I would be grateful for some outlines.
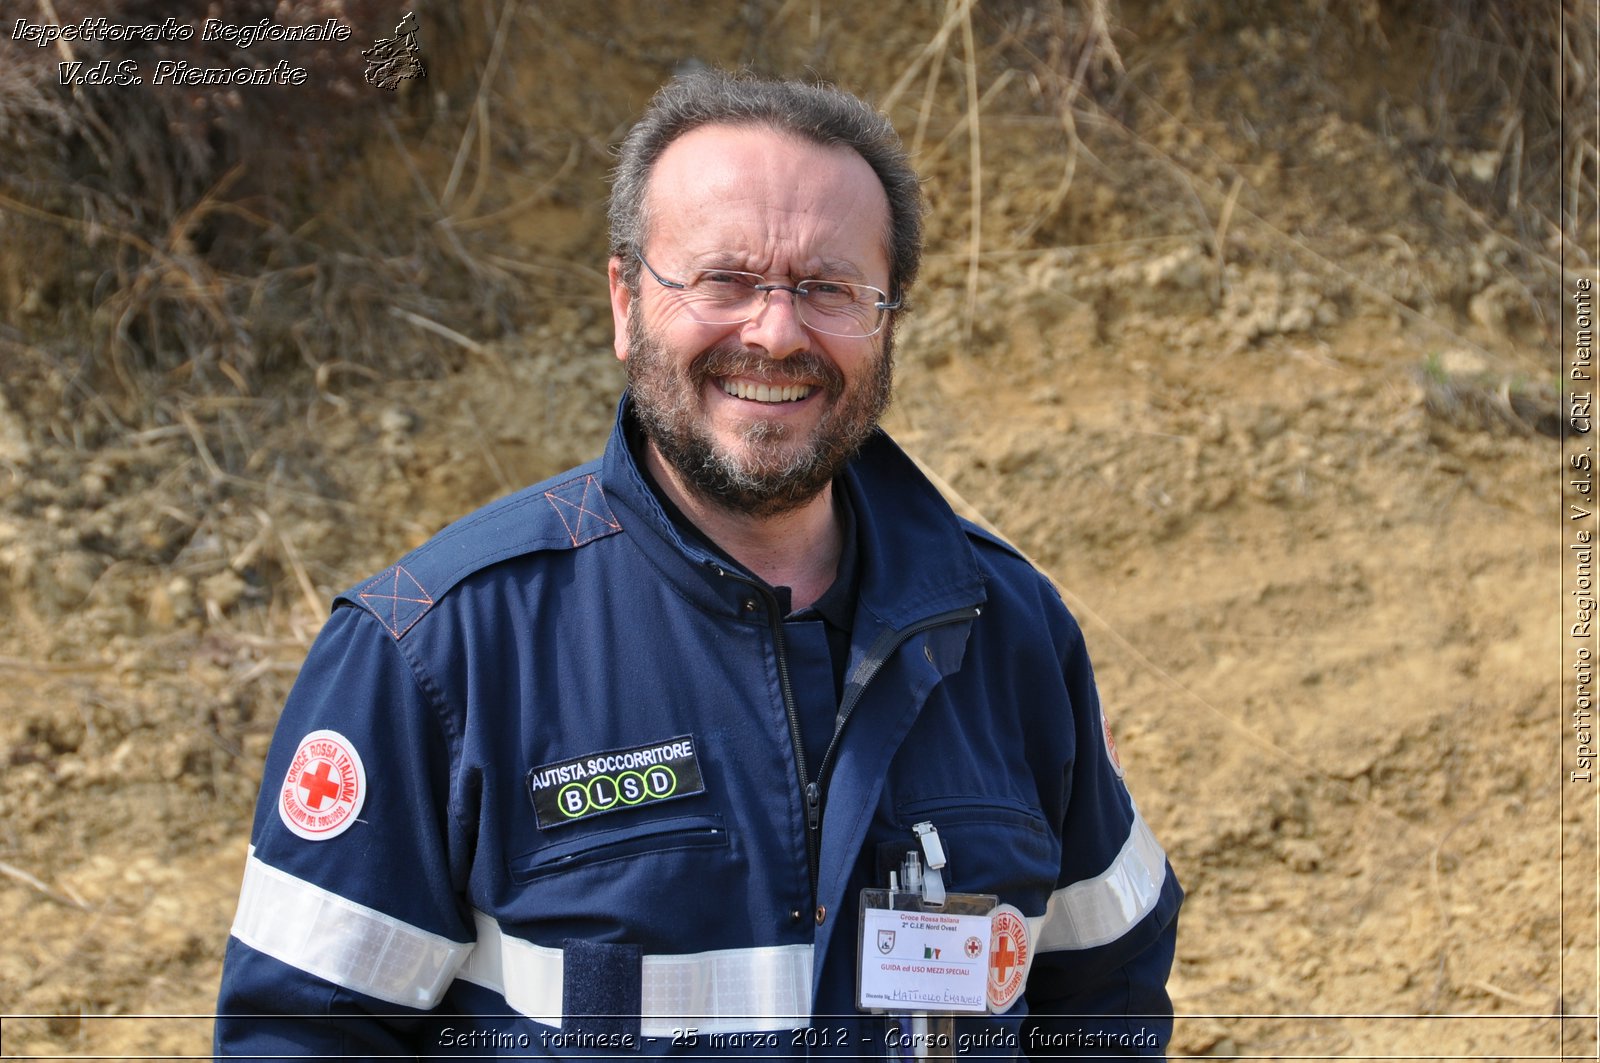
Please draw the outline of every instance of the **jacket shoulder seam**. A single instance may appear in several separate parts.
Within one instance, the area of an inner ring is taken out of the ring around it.
[[[996,547],[1025,563],[1032,564],[1026,556],[1013,544],[996,534],[965,518],[958,518],[963,529],[970,539]]]
[[[403,638],[456,586],[473,573],[512,558],[538,552],[576,549],[623,531],[607,500],[598,474],[589,469],[547,485],[533,486],[458,521],[372,578],[337,597],[364,609],[376,618],[395,640]],[[548,512],[539,513],[538,502],[549,505]]]

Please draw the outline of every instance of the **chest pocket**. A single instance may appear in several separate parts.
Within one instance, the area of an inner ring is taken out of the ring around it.
[[[615,868],[606,869],[604,865],[657,852],[666,855],[686,850],[711,850],[728,847],[728,830],[719,815],[694,815],[632,823],[600,831],[590,831],[527,852],[510,860],[510,876],[516,884],[525,885],[548,876],[592,868],[599,874],[614,874]]]
[[[953,892],[991,893],[1029,915],[1041,914],[1059,876],[1061,851],[1059,842],[1040,810],[1000,797],[985,795],[930,798],[896,804],[896,817],[906,839],[913,839],[912,825],[931,821],[939,835],[947,857],[944,879],[946,889]]]
[[[704,930],[724,907],[728,884],[748,879],[748,858],[737,829],[731,829],[723,812],[709,811],[632,820],[620,813],[610,825],[598,820],[565,828],[540,846],[506,860],[508,888],[493,913],[539,944],[554,946],[568,938],[639,945],[648,953],[693,953],[708,947]],[[729,934],[744,934],[744,928],[723,920]]]
[[[526,885],[551,876],[572,874],[579,878],[596,877],[596,881],[615,878],[617,862],[645,860],[657,855],[670,862],[685,855],[716,856],[716,850],[728,850],[730,843],[729,833],[720,815],[704,814],[668,818],[628,824],[608,829],[590,830],[578,836],[560,840],[523,854],[510,860],[509,873],[515,883]]]

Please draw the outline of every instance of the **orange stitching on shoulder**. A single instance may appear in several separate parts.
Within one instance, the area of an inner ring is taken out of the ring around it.
[[[574,547],[610,533],[620,531],[622,527],[605,501],[603,489],[592,473],[583,478],[581,495],[577,501],[557,493],[575,486],[576,480],[544,492],[562,522]],[[585,518],[592,518],[589,527],[585,529]],[[568,510],[574,511],[572,520],[568,519]],[[591,502],[591,487],[597,501]]]
[[[373,614],[389,631],[397,640],[416,623],[435,603],[431,596],[403,566],[395,564],[389,573],[382,574],[358,594]],[[388,583],[388,593],[379,593],[375,588]],[[388,601],[387,618],[378,603]],[[402,603],[407,603],[407,613],[402,617]]]

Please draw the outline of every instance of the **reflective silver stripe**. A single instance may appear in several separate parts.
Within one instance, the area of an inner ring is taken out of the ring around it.
[[[813,956],[810,944],[711,951],[677,955],[644,955],[642,962],[641,1035],[670,1038],[674,1031],[692,1025],[704,1034],[788,1030],[809,1024]],[[505,933],[493,918],[478,911],[475,916],[478,944],[457,977],[500,993],[514,1009],[543,1024],[560,1028],[562,1019],[562,950],[533,944]]]
[[[558,1028],[562,1025],[563,952],[505,934],[493,918],[475,911],[477,944],[454,942],[337,895],[260,861],[251,850],[232,934],[250,947],[333,983],[392,1003],[426,1009],[436,1006],[455,977],[500,992],[511,1007],[540,1023]],[[668,1036],[688,1023],[709,1034],[797,1029],[809,1024],[813,957],[811,945],[790,945],[673,955],[645,955],[642,961],[642,1035]]]
[[[562,949],[545,947],[505,935],[496,921],[480,911],[474,911],[477,945],[456,975],[459,979],[493,990],[505,997],[509,1005],[528,1017],[549,1026],[560,1028],[563,1002]]]
[[[1128,839],[1110,867],[1098,877],[1075,882],[1052,893],[1043,916],[1028,920],[1036,950],[1047,951],[1091,948],[1112,942],[1128,932],[1153,909],[1161,893],[1166,873],[1165,853],[1135,808]]]
[[[344,987],[396,1004],[425,1009],[436,1006],[473,945],[449,940],[342,897],[260,861],[252,849],[246,867],[240,901],[231,933],[244,943],[287,964]]]

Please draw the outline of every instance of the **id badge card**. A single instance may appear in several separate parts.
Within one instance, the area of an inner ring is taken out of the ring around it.
[[[998,898],[991,894],[947,894],[943,906],[928,906],[921,891],[865,889],[861,894],[858,940],[858,1008],[874,1012],[982,1013],[991,1010],[989,989],[995,912]]]

